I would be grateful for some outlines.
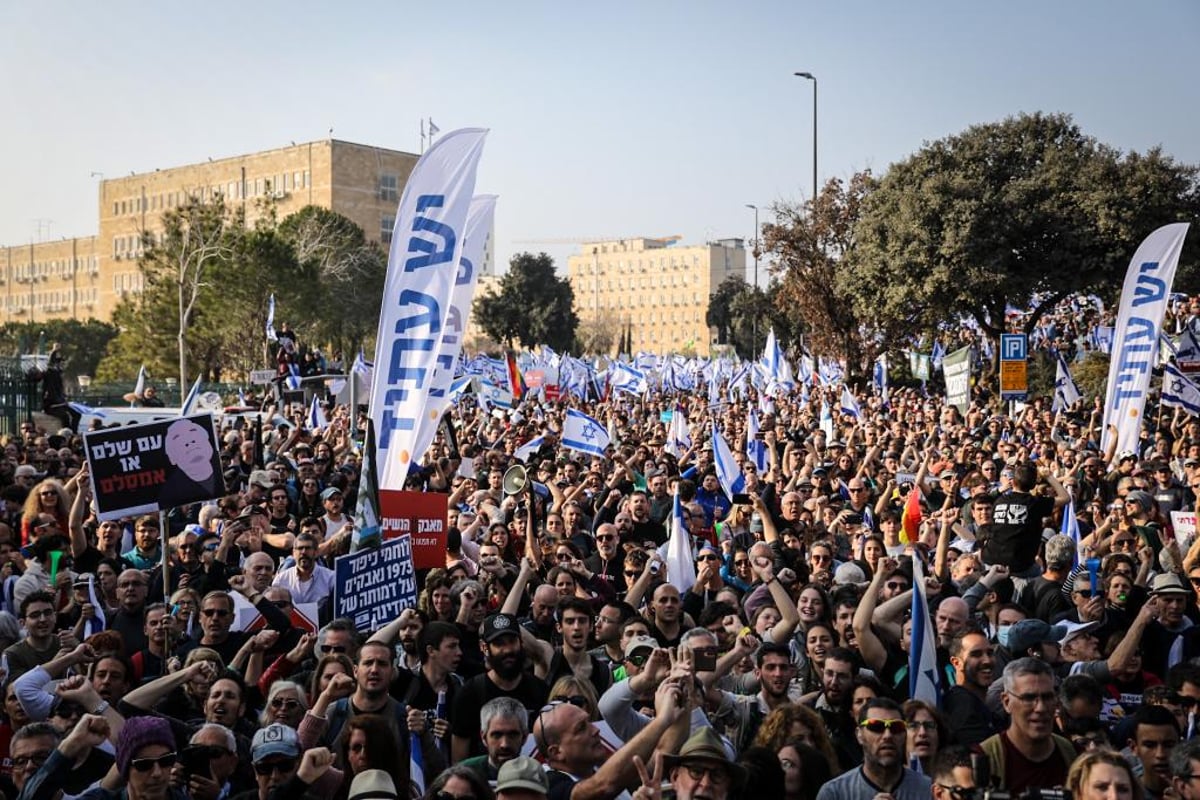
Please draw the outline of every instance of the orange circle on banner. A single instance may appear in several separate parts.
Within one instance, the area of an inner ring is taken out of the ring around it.
[[[1129,415],[1132,419],[1132,417],[1137,417],[1138,415],[1138,410],[1135,408],[1131,408],[1129,411]]]
[[[435,409],[430,411],[430,420],[434,420],[438,419],[438,411]]]
[[[403,463],[407,463],[410,459],[410,453],[406,450],[400,450],[398,458]]]

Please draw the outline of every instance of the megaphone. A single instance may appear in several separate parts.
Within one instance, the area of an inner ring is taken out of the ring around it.
[[[526,467],[520,464],[514,464],[505,471],[502,480],[502,490],[507,495],[517,495],[523,492],[530,482]],[[544,499],[550,496],[549,488],[540,482],[532,481],[533,490],[538,496]]]

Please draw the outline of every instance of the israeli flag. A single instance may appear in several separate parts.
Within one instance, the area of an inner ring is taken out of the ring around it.
[[[609,383],[611,388],[624,393],[635,395],[640,395],[646,392],[648,388],[646,377],[643,371],[632,366],[621,362],[615,362],[610,370],[609,377]]]
[[[666,545],[665,561],[667,568],[668,581],[679,590],[680,594],[686,593],[695,584],[696,574],[692,538],[683,520],[682,507],[678,494],[674,495],[670,537]]]
[[[609,433],[597,420],[573,408],[569,408],[564,419],[562,434],[562,443],[565,447],[595,456],[603,457],[610,441]]]
[[[1196,415],[1200,414],[1200,388],[1187,377],[1175,365],[1169,364],[1164,368],[1161,401],[1164,406],[1176,408],[1182,408],[1191,414]]]
[[[682,407],[675,407],[668,432],[668,440],[663,448],[677,458],[682,458],[683,453],[690,449],[692,445],[688,423]]]
[[[822,397],[819,420],[819,427],[825,433],[828,440],[833,439],[834,427],[833,418],[829,404]]]
[[[841,413],[850,415],[857,419],[861,419],[861,409],[856,399],[850,391],[848,387],[843,386],[840,401],[840,409]]]
[[[91,415],[98,418],[103,419],[107,418],[106,413],[85,404],[77,402],[68,402],[68,407],[77,413],[82,417],[87,415]]]
[[[911,618],[912,624],[908,672],[909,682],[909,695],[911,699],[924,701],[939,708],[941,692],[936,652],[936,634],[931,628],[923,565],[918,557],[912,560],[913,570],[913,585]]]
[[[873,383],[876,390],[879,394],[885,406],[888,402],[888,368],[886,355],[881,355],[875,362],[873,374]]]
[[[190,415],[192,411],[200,392],[201,380],[198,376],[181,405],[180,414],[181,417]]]
[[[762,361],[767,373],[777,384],[789,388],[794,387],[794,380],[792,371],[777,340],[773,328],[771,328],[766,339]]]
[[[301,378],[298,365],[289,362],[288,367],[289,374],[286,378],[286,383],[289,389],[294,391],[301,389]]]
[[[1079,559],[1080,530],[1075,508],[1075,500],[1072,492],[1068,503],[1064,510],[1060,533],[1071,537],[1075,544],[1072,567],[1078,567]]]
[[[545,442],[545,435],[535,438],[518,447],[514,453],[514,457],[522,462],[527,463],[541,448]]]
[[[1059,352],[1057,359],[1055,390],[1052,410],[1056,412],[1070,407],[1076,403],[1082,396],[1078,386],[1073,379],[1063,356]]]
[[[731,499],[733,495],[743,491],[745,483],[745,478],[739,466],[735,460],[728,444],[719,431],[714,420],[712,424],[712,434],[714,465],[720,483],[727,496]]]
[[[421,746],[421,735],[410,731],[410,781],[420,796],[425,794],[425,779]]]
[[[946,349],[940,340],[934,342],[931,354],[931,365],[934,371],[941,370],[943,360],[946,353]]]
[[[309,430],[315,431],[327,428],[329,423],[323,410],[320,405],[318,397],[314,395],[311,402],[307,420]]]
[[[104,612],[104,605],[99,602],[95,584],[95,577],[89,574],[88,579],[88,591],[89,601],[95,610],[95,617],[86,621],[84,630],[85,634],[85,638],[93,635],[105,629],[107,625],[106,616]]]
[[[240,406],[245,407],[248,405],[246,397],[243,390],[240,387],[238,390],[238,400]]]
[[[352,373],[359,374],[369,378],[373,375],[373,363],[366,360],[361,349],[356,356],[351,368]]]
[[[472,381],[472,376],[464,375],[452,381],[448,393],[450,398],[454,400],[461,396],[470,386]]]
[[[749,460],[753,463],[760,474],[766,471],[769,465],[766,442],[758,438],[760,430],[758,417],[753,408],[748,409],[746,433],[746,453]]]
[[[265,332],[267,340],[273,342],[278,340],[277,334],[274,327],[275,305],[275,300],[273,292],[269,298],[267,316],[265,327]]]

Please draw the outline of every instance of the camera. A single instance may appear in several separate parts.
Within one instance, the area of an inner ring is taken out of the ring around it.
[[[957,796],[967,800],[1072,800],[1072,793],[1067,788],[1050,788],[1030,787],[1020,792],[1013,793],[1003,789],[991,788],[990,762],[986,755],[971,754],[971,768],[976,789],[962,790]]]
[[[653,562],[650,567],[650,571],[652,575],[657,575],[660,570],[660,564],[657,562]]]

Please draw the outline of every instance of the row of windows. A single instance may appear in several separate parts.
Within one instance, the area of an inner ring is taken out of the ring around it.
[[[138,272],[121,272],[113,274],[113,290],[119,292],[139,292],[143,290],[144,286],[144,277],[142,273]]]
[[[244,189],[241,181],[230,181],[223,187],[219,184],[186,190],[133,197],[113,202],[113,216],[133,215],[176,208],[185,204],[192,198],[205,202],[213,200],[219,193],[228,199],[237,200],[263,196],[272,193],[278,194],[309,188],[311,184],[310,171],[304,170],[246,179]]]
[[[679,292],[672,294],[661,293],[657,295],[636,294],[631,296],[627,294],[616,294],[612,296],[602,291],[597,299],[600,305],[606,307],[645,307],[689,305],[699,305],[701,301],[701,294],[697,291],[692,292],[690,301],[685,292]],[[576,290],[576,298],[582,302],[587,302],[591,293],[584,286],[582,291]]]
[[[697,268],[700,264],[700,255],[689,256],[681,255],[663,255],[656,257],[647,257],[628,260],[619,260],[615,262],[605,262],[602,267],[605,272],[615,269],[618,273],[627,274],[640,270],[655,268],[662,270],[669,269],[685,269],[690,266]],[[594,269],[596,261],[587,266]]]
[[[95,255],[90,257],[58,259],[13,266],[12,275],[14,281],[27,281],[31,278],[47,278],[54,277],[71,278],[77,271],[92,275],[98,274],[99,268],[98,259]]]
[[[73,303],[94,304],[98,301],[98,289],[94,288],[86,289],[67,289],[32,293],[32,304],[34,308],[53,310],[68,310]],[[16,293],[5,298],[5,306],[10,311],[27,308],[30,304],[31,295],[26,293]]]
[[[701,324],[704,319],[704,313],[699,311],[673,311],[669,312],[662,311],[658,312],[650,312],[637,315],[636,319],[643,325],[666,324]],[[583,308],[582,313],[587,314],[589,309]]]
[[[113,238],[113,256],[120,257],[127,255],[132,258],[139,256],[144,252],[143,242],[141,236],[135,235],[118,236]]]

